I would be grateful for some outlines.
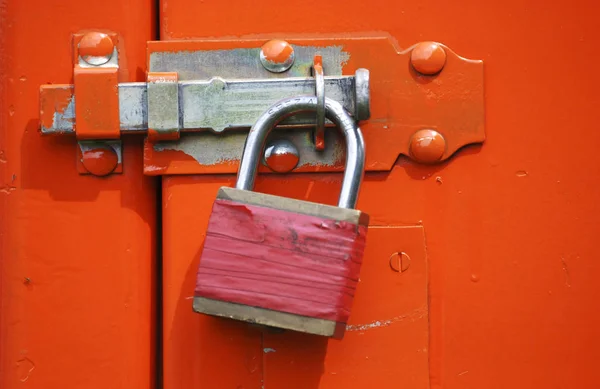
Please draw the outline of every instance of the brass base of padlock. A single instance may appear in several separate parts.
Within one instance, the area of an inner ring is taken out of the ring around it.
[[[280,328],[329,337],[341,338],[345,330],[345,324],[329,320],[322,319],[303,316],[261,308],[211,299],[202,297],[195,297],[193,303],[193,308],[195,312],[258,324],[273,327]]]

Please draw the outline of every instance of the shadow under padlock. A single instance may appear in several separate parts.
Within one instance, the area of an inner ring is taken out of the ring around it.
[[[193,306],[196,312],[239,320],[266,327],[265,331],[270,332],[273,327],[329,337],[342,338],[345,331],[359,277],[368,226],[368,215],[354,209],[364,172],[364,140],[355,122],[338,102],[325,98],[325,109],[327,117],[334,122],[345,136],[347,148],[347,160],[338,207],[253,192],[256,174],[267,135],[280,119],[297,112],[316,110],[318,103],[315,96],[301,96],[280,101],[265,112],[250,130],[242,157],[235,188],[222,187],[213,206],[200,259]]]

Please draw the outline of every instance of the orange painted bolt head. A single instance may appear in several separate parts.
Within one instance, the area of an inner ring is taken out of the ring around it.
[[[440,133],[434,130],[424,129],[416,132],[411,139],[410,144],[410,154],[417,162],[424,163],[433,163],[439,161],[445,153],[446,147],[446,141]]]
[[[443,68],[446,62],[446,54],[444,49],[439,43],[433,42],[421,42],[414,47],[411,53],[411,57],[410,58],[412,66],[420,73],[426,75],[433,75],[439,73]]]
[[[294,49],[289,43],[283,40],[273,39],[264,44],[261,49],[260,58],[262,65],[270,72],[278,73],[286,71],[293,65],[295,58]]]
[[[79,55],[87,64],[98,66],[107,63],[112,57],[114,50],[114,44],[111,38],[107,34],[98,32],[89,32],[84,35],[78,45]]]
[[[118,155],[112,147],[108,146],[104,147],[99,147],[83,151],[81,161],[86,170],[90,173],[96,176],[106,176],[114,171],[118,164]]]

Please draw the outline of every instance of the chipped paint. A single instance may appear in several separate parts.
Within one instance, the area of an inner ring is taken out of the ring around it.
[[[0,193],[3,194],[10,194],[17,189],[15,186],[3,185],[5,186],[0,187]]]
[[[54,112],[52,126],[60,132],[67,131],[73,128],[74,123],[75,119],[75,114],[74,97],[72,96],[69,100],[67,106],[63,112],[58,111]]]
[[[211,129],[218,132],[228,128],[250,128],[261,114],[277,101],[292,96],[314,94],[315,81],[311,78],[268,79],[260,80],[227,80],[216,76],[208,81],[195,81],[179,82],[176,96],[169,106],[169,128],[177,128],[180,120],[182,130]],[[74,133],[75,117],[75,102],[73,86],[45,86],[41,88],[41,133]],[[147,131],[149,114],[147,84],[140,82],[119,84],[119,129],[124,132]],[[348,112],[355,112],[355,76],[325,77],[327,96],[341,103]],[[314,114],[299,114],[285,119],[282,123],[288,125],[305,125],[314,123]],[[165,120],[160,113],[151,117],[156,121]],[[152,104],[163,113],[164,109],[160,104]]]
[[[24,357],[16,361],[16,365],[20,382],[24,382],[28,381],[36,367],[34,362],[28,357]]]
[[[428,314],[426,305],[419,308],[411,312],[406,314],[393,317],[389,319],[379,320],[364,324],[346,325],[346,331],[365,331],[378,328],[391,326],[392,324],[400,322],[407,320],[415,321],[427,316]]]
[[[265,354],[270,353],[275,353],[276,351],[275,349],[271,348],[264,348],[263,351]]]
[[[295,56],[294,65],[287,71],[283,73],[272,73],[265,69],[260,61],[260,47],[254,48],[239,48],[228,50],[204,50],[169,52],[163,51],[150,53],[149,65],[152,72],[177,72],[181,80],[192,80],[196,79],[207,80],[213,77],[234,78],[239,79],[305,77],[309,76],[315,54],[321,54],[324,59],[325,72],[329,76],[342,74],[342,69],[350,59],[350,54],[340,45],[336,45],[321,47],[311,46],[293,45]],[[236,66],[222,66],[231,62]]]
[[[40,120],[42,133],[55,132],[61,133],[64,132],[73,132],[75,113],[74,108],[73,85],[54,85],[52,86],[42,86],[40,89]]]
[[[40,90],[40,99],[41,109],[40,113],[41,127],[42,134],[61,133],[74,133],[75,115],[75,98],[73,92],[74,90],[72,85],[65,86],[61,85],[57,86],[52,85],[48,86],[43,86]],[[146,83],[125,83],[119,85],[119,118],[121,131],[142,131],[147,130],[147,100]]]
[[[232,172],[237,171],[237,165],[241,157],[248,132],[238,131],[232,131],[221,134],[217,134],[206,132],[198,133],[182,134],[181,139],[177,141],[161,142],[153,145],[153,151],[158,153],[169,150],[180,151],[191,157],[200,165],[207,166],[222,164],[231,164]],[[299,149],[299,162],[297,168],[309,167],[317,171],[321,168],[334,167],[343,167],[345,152],[345,145],[343,137],[335,130],[326,131],[326,147],[324,151],[320,152],[315,151],[310,130],[277,130],[271,135],[274,137],[285,132],[285,138],[291,142]],[[154,163],[150,160],[145,160],[146,168]]]

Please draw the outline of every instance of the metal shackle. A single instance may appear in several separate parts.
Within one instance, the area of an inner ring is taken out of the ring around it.
[[[250,130],[246,141],[240,163],[236,185],[236,189],[249,190],[253,189],[259,163],[266,139],[270,131],[281,121],[287,117],[302,112],[313,112],[317,110],[318,105],[316,96],[300,96],[282,100],[270,107],[266,112],[262,114]],[[355,208],[362,179],[364,174],[365,152],[364,141],[360,130],[353,119],[337,101],[325,97],[325,116],[333,122],[343,133],[346,143],[346,163],[338,205],[341,208]]]

